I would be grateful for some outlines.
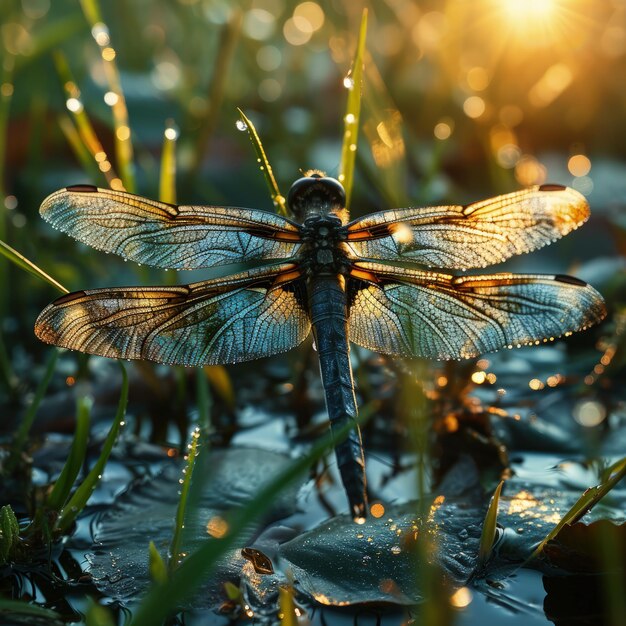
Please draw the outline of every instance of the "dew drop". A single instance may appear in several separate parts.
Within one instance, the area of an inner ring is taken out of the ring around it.
[[[392,554],[397,555],[401,553],[401,549],[400,546],[395,545],[390,548]]]
[[[240,119],[236,121],[235,125],[238,131],[244,132],[248,130],[248,126],[247,125],[243,120]]]
[[[354,83],[355,85],[354,79],[349,75],[344,78],[343,82],[344,88],[352,90],[354,87]]]

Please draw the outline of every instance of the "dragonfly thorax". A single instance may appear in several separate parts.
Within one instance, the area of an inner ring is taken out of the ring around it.
[[[340,218],[332,214],[319,214],[308,217],[302,226],[302,238],[307,247],[307,252],[305,256],[308,267],[311,274],[322,273],[343,273],[347,267],[347,259],[341,243],[345,238],[345,233]]]

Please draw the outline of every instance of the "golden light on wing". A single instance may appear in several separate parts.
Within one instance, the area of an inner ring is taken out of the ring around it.
[[[293,263],[280,266],[259,268],[223,279],[218,279],[177,287],[132,287],[81,291],[61,297],[44,309],[36,321],[35,334],[46,343],[112,358],[143,359],[163,363],[193,366],[242,362],[286,351],[302,342],[310,331],[310,322],[303,304],[306,300],[301,281],[294,271]],[[282,273],[292,276],[291,282],[279,280]]]
[[[530,252],[550,243],[579,227],[589,216],[589,208],[585,199],[579,192],[563,186],[547,184],[461,206],[419,207],[385,211],[369,215],[348,224],[345,247],[348,255],[355,259],[365,259],[410,262],[435,268],[463,269],[486,266],[503,261],[514,255]]]

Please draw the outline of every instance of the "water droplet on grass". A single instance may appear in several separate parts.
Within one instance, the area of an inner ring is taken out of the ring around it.
[[[236,121],[235,125],[238,131],[244,132],[248,130],[248,126],[247,125],[243,120],[240,119]]]

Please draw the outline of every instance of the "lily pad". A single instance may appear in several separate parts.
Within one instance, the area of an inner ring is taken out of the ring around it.
[[[418,515],[419,505],[415,502],[389,508],[382,518],[369,520],[359,527],[347,516],[337,517],[279,547],[279,555],[286,562],[282,565],[291,569],[300,589],[321,604],[341,606],[365,603],[390,603],[400,605],[416,605],[422,600],[419,576],[420,568],[416,559],[420,538],[426,534],[437,545],[432,554],[433,564],[438,565],[452,585],[461,586],[468,581],[475,568],[485,505],[461,499],[449,499],[439,496],[423,518]]]
[[[151,539],[165,558],[172,538],[182,466],[179,462],[166,467],[155,479],[137,484],[119,498],[114,505],[100,520],[95,531],[93,550],[88,557],[94,582],[104,592],[117,600],[131,600],[146,590],[150,582],[148,572],[148,546]],[[257,493],[259,488],[289,464],[290,457],[265,450],[241,448],[210,451],[204,465],[212,473],[203,488],[201,496],[185,523],[184,553],[192,552],[211,534],[219,533],[223,513],[248,501]],[[228,580],[238,583],[242,568],[247,562],[236,549],[218,566],[219,572],[212,579],[199,597],[202,606],[214,606],[224,600],[223,583]],[[274,502],[263,522],[267,523],[288,516],[296,510],[298,484],[286,489]],[[242,537],[242,547],[253,538],[259,528],[258,524],[251,524],[246,536]]]

